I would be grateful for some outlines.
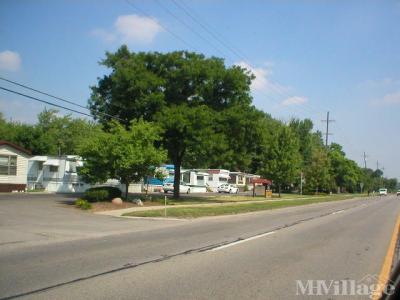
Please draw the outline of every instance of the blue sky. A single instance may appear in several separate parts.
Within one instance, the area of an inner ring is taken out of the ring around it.
[[[95,84],[97,78],[107,71],[97,64],[106,51],[114,51],[124,42],[134,51],[171,51],[179,49],[192,50],[225,58],[227,64],[239,64],[252,70],[257,77],[252,87],[255,105],[279,119],[288,120],[292,117],[311,118],[317,129],[324,129],[322,121],[329,109],[332,118],[337,121],[330,124],[333,134],[330,139],[343,145],[348,156],[361,164],[363,151],[368,154],[367,167],[376,167],[376,162],[385,167],[385,175],[400,178],[399,140],[400,116],[400,1],[275,1],[169,0],[73,1],[14,1],[2,0],[0,4],[0,75],[32,86],[85,105],[90,93],[89,86]],[[6,117],[27,122],[35,122],[37,113],[45,106],[0,91],[0,109]],[[181,7],[203,25],[196,23]],[[12,87],[1,81],[0,86]]]

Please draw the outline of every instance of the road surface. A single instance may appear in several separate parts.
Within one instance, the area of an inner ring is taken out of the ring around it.
[[[306,295],[299,295],[298,280],[354,280],[359,281],[376,276],[380,272],[400,209],[400,201],[394,196],[349,200],[231,216],[226,216],[185,221],[171,221],[120,219],[103,216],[90,216],[80,213],[73,218],[76,210],[68,211],[67,216],[71,216],[71,226],[68,219],[56,222],[59,227],[64,221],[63,238],[0,244],[0,298],[45,299],[269,299],[311,299]],[[12,227],[14,231],[21,230],[9,218],[0,224],[4,231]],[[97,235],[91,234],[97,221],[100,226]],[[121,231],[115,231],[115,220],[120,221]],[[36,223],[31,221],[27,231],[35,229]],[[344,298],[349,299],[368,299],[368,296]],[[333,296],[321,296],[321,299],[337,299]],[[68,229],[74,233],[73,238],[67,236]],[[88,234],[84,225],[86,217],[88,225]],[[70,208],[59,207],[58,209],[69,210]],[[63,215],[58,210],[58,219]],[[79,224],[80,228],[74,228],[74,224]],[[55,227],[49,222],[49,228]]]

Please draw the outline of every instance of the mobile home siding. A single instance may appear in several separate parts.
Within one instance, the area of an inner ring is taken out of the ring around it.
[[[6,145],[1,145],[0,148],[0,155],[8,155],[17,156],[17,173],[15,176],[11,175],[0,175],[0,184],[22,184],[26,185],[27,183],[27,171],[29,155],[18,150],[13,148],[13,147]]]

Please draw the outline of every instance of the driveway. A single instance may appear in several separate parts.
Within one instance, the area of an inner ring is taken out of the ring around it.
[[[6,194],[0,194],[0,246],[5,247],[14,247],[34,244],[94,237],[98,237],[122,233],[139,231],[159,228],[175,224],[180,221],[168,220],[125,219],[106,216],[96,215],[76,209],[72,204],[76,199],[76,195],[66,194],[25,194],[21,193],[15,194]]]

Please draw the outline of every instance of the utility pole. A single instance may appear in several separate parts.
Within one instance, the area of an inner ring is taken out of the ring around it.
[[[376,169],[379,170],[379,161],[377,159],[376,166],[377,166]]]
[[[330,118],[330,114],[328,110],[327,115],[327,116],[326,120],[321,120],[322,122],[326,122],[326,131],[325,136],[326,134],[325,146],[328,147],[328,136],[333,134],[329,132],[329,124],[330,122],[334,122],[336,120],[331,120]]]
[[[300,195],[304,194],[303,193],[303,172],[301,172],[300,175]]]
[[[368,157],[364,151],[363,155],[364,163],[364,169],[367,169],[367,165],[366,158]]]

